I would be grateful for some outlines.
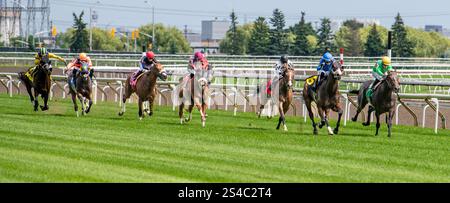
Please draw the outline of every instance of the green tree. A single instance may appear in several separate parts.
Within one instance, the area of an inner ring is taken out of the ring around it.
[[[375,24],[374,23],[369,33],[365,44],[364,45],[364,55],[367,56],[375,57],[380,56],[384,54],[385,47],[383,45],[380,34],[377,29],[377,25]]]
[[[284,28],[285,26],[285,19],[284,15],[281,10],[277,9],[275,9],[271,18],[270,17],[270,22],[272,26],[272,28],[270,31],[270,37],[271,41],[270,48],[268,53],[273,55],[286,54],[289,52],[289,46],[287,42],[287,33]]]
[[[259,17],[253,24],[254,28],[251,33],[251,37],[248,45],[249,53],[255,55],[267,55],[268,53],[270,42],[270,35],[269,30],[270,30],[269,26],[264,17]]]
[[[84,52],[88,51],[89,47],[88,37],[88,33],[86,29],[86,23],[84,23],[82,18],[84,14],[84,10],[83,13],[82,11],[78,17],[75,13],[73,13],[74,21],[73,27],[75,31],[71,41],[70,48],[71,51],[76,52]]]
[[[108,30],[106,30],[98,28],[93,28],[92,31],[92,44],[93,50],[114,51],[122,51],[123,47],[123,44],[120,39],[116,38],[113,38]]]
[[[245,52],[245,45],[242,40],[243,34],[242,30],[238,30],[238,25],[237,27],[238,22],[234,10],[233,10],[230,15],[231,22],[230,27],[226,34],[227,41],[221,44],[222,46],[221,50],[225,53],[232,55],[244,54]]]
[[[446,52],[450,47],[450,39],[444,36],[440,33],[434,32],[428,32],[418,29],[407,27],[406,28],[408,35],[408,39],[415,42],[415,45],[413,49],[415,56],[420,57],[444,57]]]
[[[308,42],[308,35],[312,34],[310,28],[311,27],[312,28],[310,23],[306,23],[304,18],[305,14],[305,12],[301,12],[301,19],[297,26],[294,26],[295,29],[294,32],[296,36],[294,47],[293,46],[292,52],[293,54],[298,55],[307,56],[312,54],[312,50],[310,45]]]
[[[251,33],[253,29],[253,27],[250,23],[245,25],[236,27],[236,37],[238,42],[236,47],[233,48],[231,37],[231,36],[228,31],[227,34],[225,38],[220,42],[220,48],[221,52],[225,53],[230,54],[242,55],[247,53],[248,51],[248,45],[251,37]]]
[[[162,24],[155,24],[155,38],[157,42],[156,46],[152,47],[152,51],[159,53],[190,53],[192,50],[188,42],[184,36],[181,30],[175,27],[167,27]],[[144,33],[139,35],[137,42],[138,47],[146,46],[148,50],[149,49],[148,45],[151,44],[151,38],[145,35],[151,35],[152,31],[152,26],[151,24],[145,25],[138,28],[139,32]],[[125,44],[126,39],[123,39]]]
[[[30,51],[35,51],[34,37],[31,35],[27,37],[29,38],[27,40],[28,44],[28,47]]]
[[[324,19],[321,19],[321,25],[317,32],[318,38],[318,42],[316,50],[316,54],[323,54],[323,53],[326,48],[330,48],[332,51],[334,47],[333,41],[333,37],[331,27],[331,23],[330,19],[326,18],[322,18]]]
[[[403,21],[400,15],[400,13],[399,12],[395,19],[395,23],[392,26],[393,35],[392,38],[392,56],[397,57],[410,57],[414,56],[414,51],[413,49],[415,45],[414,45],[412,41],[408,39],[408,37],[406,29]]]
[[[348,20],[343,23],[343,25],[336,34],[334,40],[337,49],[338,48],[344,48],[346,51],[347,55],[352,56],[358,56],[362,55],[362,45],[360,35],[360,29],[365,25],[353,19],[352,20]],[[338,52],[338,49],[334,51]]]

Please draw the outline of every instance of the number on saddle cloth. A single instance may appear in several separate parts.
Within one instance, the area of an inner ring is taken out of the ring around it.
[[[318,76],[316,75],[309,77],[306,79],[306,83],[311,86],[312,85],[313,85],[318,78]]]

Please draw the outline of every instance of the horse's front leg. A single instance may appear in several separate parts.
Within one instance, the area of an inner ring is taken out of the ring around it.
[[[80,94],[78,94],[78,98],[81,104],[82,115],[84,116],[85,114],[85,98]]]
[[[376,132],[375,136],[377,136],[379,132],[380,124],[380,116],[378,112],[375,113],[376,121]]]
[[[324,112],[324,121],[327,127],[328,133],[329,135],[333,135],[334,133],[329,123],[329,117],[330,109],[326,109]]]
[[[342,114],[343,116],[343,111],[340,105],[337,105],[335,110],[338,114],[338,118],[336,126],[334,130],[333,131],[334,134],[338,134],[341,120]]]
[[[77,116],[78,117],[79,117],[78,106],[76,100],[76,96],[77,98],[76,94],[72,93],[71,95],[73,104],[74,104],[74,111],[76,112]]]
[[[392,109],[390,112],[389,110],[388,123],[387,121],[388,131],[388,137],[391,137],[392,121],[393,117],[395,113],[394,109],[393,111]]]
[[[88,101],[88,105],[86,110],[86,114],[89,113],[93,103],[91,97],[91,95],[87,95],[89,96],[86,98]]]
[[[49,108],[48,109],[48,104],[49,94],[47,93],[43,94],[42,93],[42,97],[44,101],[44,106],[40,106],[41,110],[44,111],[48,110]]]
[[[34,89],[34,111],[38,111],[38,105],[39,107],[38,99],[38,95],[39,95],[36,89]]]
[[[283,106],[283,102],[279,102],[279,106],[278,107],[280,115],[276,129],[279,130],[281,124],[284,116],[282,106]]]
[[[140,97],[138,100],[138,111],[139,119],[142,120],[143,118],[143,101]]]
[[[318,113],[321,120],[319,124],[319,128],[321,129],[326,123],[325,121],[325,117],[324,113],[325,111],[320,107],[318,106],[320,105],[317,105]]]

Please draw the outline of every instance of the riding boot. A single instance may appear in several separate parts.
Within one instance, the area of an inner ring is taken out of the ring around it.
[[[366,97],[368,100],[370,105],[370,101],[373,93],[373,88],[377,82],[377,80],[374,80],[370,85],[368,88],[368,89],[366,93]]]

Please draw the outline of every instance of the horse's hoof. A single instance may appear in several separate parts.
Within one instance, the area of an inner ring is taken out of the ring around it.
[[[202,127],[204,128],[206,124],[205,121],[202,121]]]
[[[354,116],[351,120],[354,122],[358,121],[357,120],[356,116],[355,118]]]
[[[316,130],[314,130],[313,133],[314,135],[318,135],[318,131]]]
[[[119,111],[118,116],[123,116],[124,114],[124,112],[120,112]]]
[[[363,126],[370,126],[370,123],[362,123]]]
[[[139,117],[139,120],[142,121],[143,117]]]
[[[181,118],[180,119],[180,124],[182,125],[183,124],[183,120],[185,119]]]
[[[334,134],[338,134],[338,130],[339,131],[336,127],[333,131]]]
[[[77,110],[76,114],[78,118],[79,116],[79,112]]]
[[[287,132],[288,130],[287,126],[284,126],[284,131]]]
[[[153,114],[153,112],[149,112],[148,115],[149,116],[151,117]]]
[[[328,126],[327,131],[328,129],[328,134],[330,135],[334,135],[333,131],[330,126],[329,128]]]

